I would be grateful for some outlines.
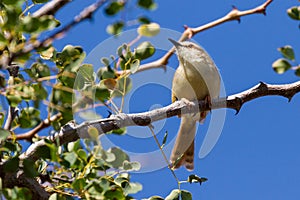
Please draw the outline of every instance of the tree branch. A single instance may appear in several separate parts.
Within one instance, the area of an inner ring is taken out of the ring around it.
[[[273,0],[267,0],[266,2],[252,9],[241,11],[239,10],[235,7],[228,13],[224,16],[218,19],[204,25],[197,27],[193,28],[186,26],[184,26],[185,30],[182,34],[179,40],[180,41],[184,41],[188,39],[191,39],[194,35],[198,33],[216,26],[224,23],[230,21],[236,20],[240,22],[241,18],[242,17],[247,15],[258,14],[262,14],[266,15],[266,11],[267,7],[271,4]],[[168,63],[169,58],[173,55],[175,51],[175,47],[172,47],[165,55],[155,61],[144,64],[139,67],[138,71],[142,71],[154,68],[164,68],[165,70],[165,67]]]
[[[72,1],[70,0],[53,0],[47,3],[39,9],[33,13],[32,14],[33,17],[40,17],[46,15],[53,15],[61,8],[66,4]]]
[[[3,171],[3,166],[0,166],[0,176],[2,179],[4,188],[12,188],[15,186],[24,187],[28,188],[31,192],[32,196],[32,199],[47,200],[49,197],[50,196],[48,192],[45,191],[37,181],[36,179],[32,178],[30,178],[25,175],[23,170],[20,170],[16,173],[2,173]]]
[[[185,101],[177,101],[165,107],[158,109],[142,113],[128,114],[123,113],[111,116],[108,118],[83,123],[78,125],[71,121],[60,130],[60,132],[50,137],[46,138],[54,143],[59,140],[58,146],[60,145],[74,141],[80,138],[88,138],[90,128],[97,128],[99,135],[120,128],[130,126],[147,126],[156,121],[187,113],[195,113],[201,111],[205,111],[213,109],[226,108],[234,109],[238,113],[243,105],[247,102],[260,97],[273,95],[286,97],[290,101],[295,94],[300,92],[300,81],[289,84],[283,84],[275,85],[267,84],[262,82],[255,86],[243,92],[229,96],[225,98],[216,99],[212,100],[211,106],[204,101],[195,101],[193,106]],[[26,152],[21,155],[20,159],[30,158],[35,161],[39,158],[37,154],[38,149],[43,147],[45,144],[45,140],[41,140],[34,143],[28,148]]]
[[[49,127],[51,124],[51,122],[55,121],[61,117],[62,115],[63,114],[59,113],[55,115],[54,115],[48,119],[43,120],[41,123],[34,128],[27,132],[23,133],[13,136],[9,136],[8,139],[25,140],[31,141],[35,134],[36,134],[43,129]]]

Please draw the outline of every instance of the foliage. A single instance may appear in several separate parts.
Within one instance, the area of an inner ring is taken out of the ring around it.
[[[132,49],[132,44],[122,44],[116,51],[116,55],[112,55],[108,58],[104,57],[100,59],[102,67],[95,73],[93,65],[82,63],[85,57],[85,53],[81,46],[66,45],[62,50],[58,50],[49,42],[38,45],[35,51],[27,51],[30,46],[38,44],[51,30],[61,26],[59,21],[52,15],[46,15],[35,17],[28,12],[30,7],[48,2],[47,0],[34,0],[33,4],[29,6],[27,1],[21,0],[14,1],[4,0],[0,2],[0,65],[1,69],[0,80],[0,87],[10,109],[14,110],[19,113],[18,117],[14,117],[9,130],[0,128],[0,166],[3,170],[0,174],[0,194],[8,199],[25,199],[32,198],[31,188],[22,186],[6,187],[3,178],[5,174],[16,173],[22,169],[26,177],[37,179],[47,192],[51,193],[50,199],[127,199],[133,199],[132,195],[142,190],[142,185],[131,180],[130,172],[139,170],[141,165],[137,162],[131,162],[129,157],[123,150],[116,147],[104,150],[99,142],[98,133],[92,128],[88,130],[91,139],[80,140],[62,145],[45,140],[47,144],[37,149],[36,153],[39,159],[35,160],[21,158],[24,143],[17,140],[17,133],[23,131],[33,131],[37,128],[51,126],[51,132],[58,131],[67,123],[73,120],[73,112],[88,109],[90,102],[98,103],[105,106],[116,97],[123,98],[130,90],[132,86],[130,76],[137,72],[142,61],[152,56],[155,52],[154,46],[148,41],[139,43],[136,48]],[[147,16],[140,16],[135,20],[137,24],[141,24],[137,34],[141,37],[151,37],[159,33],[159,25],[152,22]],[[109,2],[103,10],[108,17],[117,17],[122,12],[126,12],[127,1],[113,1]],[[118,18],[115,22],[107,27],[107,31],[112,34],[118,34],[127,26],[125,20]],[[158,5],[152,0],[138,0],[135,5],[142,10],[153,10]],[[187,191],[183,191],[176,189],[166,199],[191,199],[191,194]],[[6,112],[0,111],[0,123],[4,126],[4,120],[7,116]],[[111,132],[120,135],[125,134],[127,129],[123,128]],[[28,140],[36,142],[43,138],[33,134]],[[74,103],[72,97],[78,91],[82,97]],[[83,116],[87,120],[92,117],[87,111]],[[164,199],[157,196],[153,196],[148,199]],[[50,116],[60,116],[50,121]],[[117,109],[110,112],[120,112],[122,108]],[[46,107],[46,117],[43,111]],[[44,122],[47,117],[48,122]]]
[[[282,74],[289,70],[294,70],[295,74],[295,75],[300,76],[300,66],[298,62],[296,62],[294,50],[292,46],[288,45],[278,48],[278,50],[281,54],[283,58],[280,58],[273,62],[272,66],[275,72],[279,74]],[[300,20],[300,8],[299,6],[295,6],[293,7],[288,9],[287,12],[288,16],[292,19],[298,21]]]

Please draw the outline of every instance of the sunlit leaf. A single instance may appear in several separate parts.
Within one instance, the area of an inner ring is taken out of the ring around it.
[[[0,143],[5,140],[6,140],[6,139],[10,134],[10,132],[2,128],[0,128]],[[2,114],[1,118],[4,118],[3,113]]]
[[[135,50],[135,58],[138,59],[142,60],[150,57],[155,53],[155,49],[153,45],[149,42],[144,42],[140,44],[139,44],[137,48]]]
[[[173,191],[164,199],[167,200],[179,200],[180,198],[180,190],[176,189],[175,190],[171,190]]]
[[[295,60],[295,56],[294,51],[292,47],[288,45],[286,45],[286,46],[278,48],[278,49],[281,53],[284,58],[285,56],[285,58],[293,61]]]
[[[115,35],[119,34],[123,29],[124,25],[124,22],[120,21],[116,22],[108,26],[107,27],[106,31],[110,34]]]
[[[300,5],[299,7],[295,6],[296,7],[293,7],[287,10],[288,16],[289,14],[289,17],[295,20],[300,20]]]
[[[275,61],[272,65],[273,68],[275,72],[279,73],[277,74],[282,74],[291,68],[291,65],[287,60],[283,59],[279,59]]]
[[[126,160],[129,161],[129,156],[124,152],[120,149],[116,147],[112,147],[114,148],[111,148],[107,151],[114,154],[116,158],[114,161],[110,162],[107,162],[113,166],[111,167],[117,168],[121,168],[123,166],[123,162]]]

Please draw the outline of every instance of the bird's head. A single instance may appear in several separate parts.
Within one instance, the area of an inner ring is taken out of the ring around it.
[[[199,59],[207,54],[203,48],[198,45],[194,43],[189,41],[179,42],[169,38],[169,41],[172,42],[175,47],[176,48],[178,57],[180,61],[186,61],[191,62],[196,59]]]

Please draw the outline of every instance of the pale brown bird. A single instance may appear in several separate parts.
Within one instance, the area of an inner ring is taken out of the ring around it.
[[[176,47],[179,65],[174,75],[172,86],[172,102],[183,99],[189,101],[202,100],[206,100],[210,102],[210,99],[218,98],[220,91],[220,76],[216,66],[211,58],[203,48],[194,43],[187,41],[179,42],[169,39],[174,45]],[[194,170],[194,140],[196,129],[196,125],[197,121],[203,122],[207,114],[207,111],[196,114],[185,114],[181,115],[181,122],[174,147],[173,148],[171,156],[171,161],[174,168],[178,168],[183,165],[189,170]]]

